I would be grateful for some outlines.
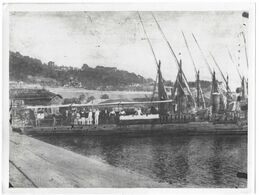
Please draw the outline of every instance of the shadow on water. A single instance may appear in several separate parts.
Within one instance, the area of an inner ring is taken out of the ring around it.
[[[228,187],[232,188],[237,187],[246,187],[246,180],[236,177],[237,172],[247,172],[247,136],[242,135],[228,136],[219,135],[203,136],[168,136],[145,137],[105,136],[94,136],[90,137],[82,136],[49,136],[35,137],[44,141],[73,151],[80,154],[101,160],[115,166],[124,168],[135,171],[150,177],[159,182],[168,182],[174,187]]]

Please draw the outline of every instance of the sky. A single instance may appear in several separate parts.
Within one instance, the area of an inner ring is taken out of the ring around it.
[[[80,68],[83,64],[87,64],[91,67],[102,66],[117,67],[118,69],[125,70],[139,74],[147,78],[156,78],[156,65],[150,48],[139,19],[137,12],[128,12],[122,11],[118,12],[82,11],[73,11],[68,12],[10,12],[9,35],[9,49],[15,52],[19,52],[24,55],[39,59],[45,63],[53,61],[58,65],[70,66]],[[210,65],[216,72],[218,80],[223,80],[209,53],[211,52],[224,73],[229,75],[230,87],[233,88],[240,86],[240,80],[236,68],[238,63],[241,74],[247,75],[247,69],[244,46],[244,42],[240,32],[244,32],[247,39],[248,19],[243,17],[241,11],[230,11],[186,12],[174,11],[164,12],[153,12],[162,29],[178,58],[182,60],[183,71],[189,81],[195,80],[195,74],[193,65],[183,38],[182,32],[184,32],[196,66],[200,71],[200,78],[203,80],[212,80],[207,66],[191,34],[195,35]],[[157,59],[161,60],[161,69],[164,79],[175,81],[176,76],[178,69],[173,57],[156,24],[150,12],[140,12],[141,17],[155,53]],[[228,50],[231,52],[235,65],[232,62],[229,57]]]

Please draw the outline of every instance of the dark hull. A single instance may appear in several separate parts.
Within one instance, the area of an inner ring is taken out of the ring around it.
[[[109,124],[86,126],[77,126],[72,128],[71,126],[47,127],[29,127],[14,129],[19,131],[25,134],[50,135],[56,134],[57,135],[71,134],[84,135],[113,135],[118,134],[127,135],[143,135],[156,134],[154,135],[165,134],[199,135],[206,134],[247,134],[247,125],[243,126],[238,125],[234,123],[217,124],[210,122],[194,122],[190,123],[180,123],[158,124],[139,124],[123,125]]]

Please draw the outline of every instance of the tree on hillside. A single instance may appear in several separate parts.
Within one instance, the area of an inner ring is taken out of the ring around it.
[[[109,96],[107,94],[103,94],[103,96],[102,94],[100,98],[103,99],[109,99]]]
[[[86,98],[85,94],[81,94],[79,97],[80,102],[82,103],[85,99]]]
[[[90,102],[94,100],[96,98],[93,96],[91,96],[87,98],[87,102]]]
[[[17,52],[10,51],[9,54],[10,80],[17,81],[33,82],[27,77],[30,75],[34,77],[43,77],[53,79],[62,86],[67,85],[69,86],[69,78],[72,77],[85,88],[90,89],[106,89],[121,90],[128,89],[127,86],[138,84],[146,84],[150,83],[150,79],[146,79],[143,77],[134,73],[126,72],[128,71],[119,70],[115,67],[97,66],[94,68],[92,68],[85,63],[81,68],[68,67],[60,66],[56,65],[52,60],[47,63],[43,63],[39,60],[28,56],[24,56]],[[49,83],[45,83],[43,84],[49,85]]]

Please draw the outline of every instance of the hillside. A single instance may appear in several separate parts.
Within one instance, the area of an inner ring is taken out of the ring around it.
[[[54,62],[43,63],[38,59],[32,58],[28,56],[23,56],[18,52],[14,52],[10,51],[10,73],[9,71],[11,81],[22,81],[28,83],[35,83],[40,84],[44,86],[51,86],[55,87],[59,86],[76,87],[82,87],[88,89],[113,90],[122,90],[126,87],[128,88],[132,87],[136,89],[140,88],[147,87],[154,82],[152,79],[146,79],[142,76],[115,68],[116,67],[109,67],[99,66],[92,68],[85,64],[80,68],[76,68],[56,65]]]
[[[142,76],[138,75],[112,67],[97,66],[93,68],[84,63],[81,68],[76,68],[56,65],[55,63],[51,61],[47,63],[43,63],[38,59],[32,58],[28,56],[23,56],[18,52],[14,52],[10,51],[10,73],[9,71],[10,81],[22,81],[28,84],[38,84],[42,86],[49,87],[54,87],[83,88],[90,90],[92,89],[96,90],[107,91],[117,90],[134,91],[152,91],[153,89],[154,80],[150,79],[147,79]],[[209,91],[211,83],[210,81],[201,81],[201,86],[205,92]],[[195,89],[196,87],[196,83],[192,81],[189,84],[190,88]],[[173,83],[170,81],[165,81],[165,86],[173,86]]]

